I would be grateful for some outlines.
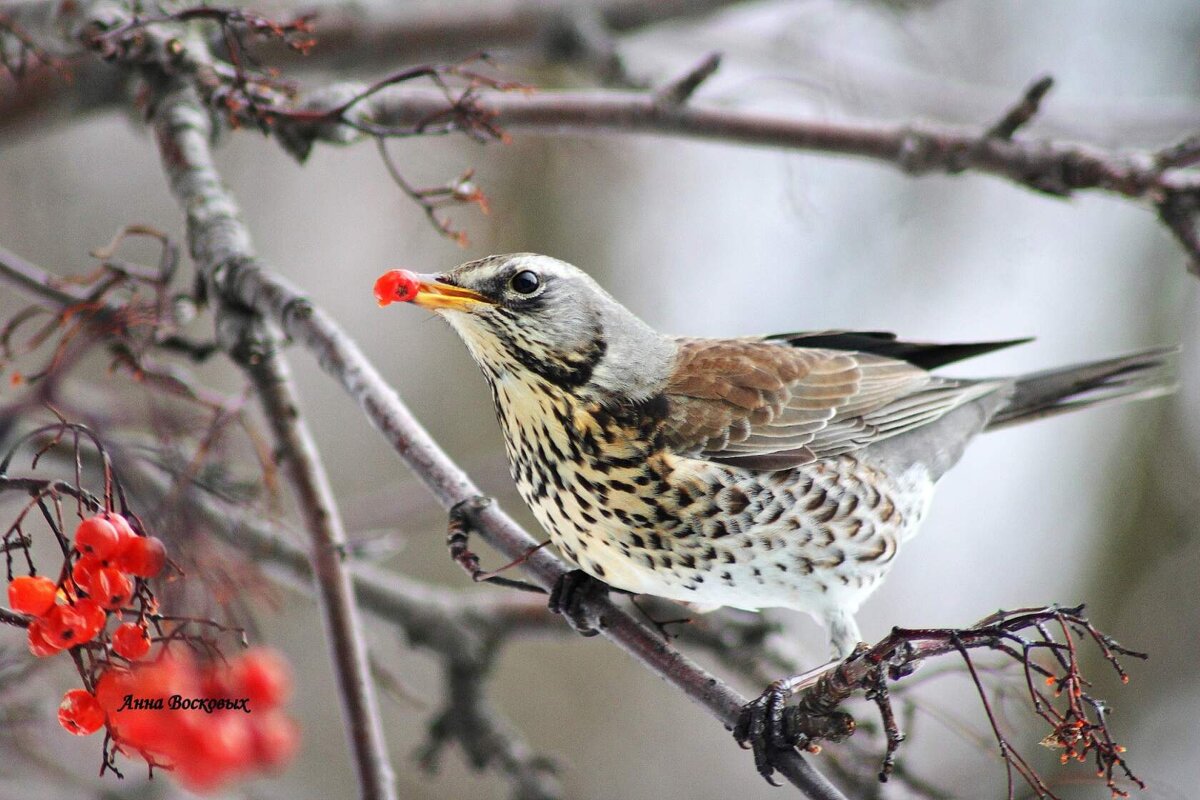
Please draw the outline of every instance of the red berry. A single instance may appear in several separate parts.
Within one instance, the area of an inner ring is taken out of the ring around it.
[[[125,695],[133,692],[133,683],[130,671],[117,667],[111,667],[102,673],[96,681],[96,690],[95,695],[99,704],[104,711],[111,713],[116,711],[122,704]]]
[[[242,775],[254,765],[253,734],[254,720],[241,712],[220,711],[199,719],[189,713],[172,728],[171,735],[177,739],[170,755],[174,764],[174,776],[186,787],[195,791],[207,791]]]
[[[56,584],[47,578],[39,576],[18,576],[9,584],[8,591],[9,605],[15,611],[36,616],[41,616],[51,609],[55,603],[57,588]]]
[[[28,628],[28,645],[32,654],[40,658],[51,656],[61,651],[62,648],[46,636],[45,626],[41,620],[34,620]]]
[[[115,729],[114,738],[133,749],[148,752],[174,762],[180,753],[188,754],[195,749],[192,727],[197,726],[202,729],[209,724],[209,716],[195,711],[171,710],[167,706],[172,695],[190,698],[199,696],[199,681],[195,667],[188,654],[166,651],[152,661],[139,662],[131,671],[118,670],[113,678],[102,679],[97,686],[97,693],[104,708],[109,709],[109,721]],[[139,701],[161,701],[162,708],[122,708],[126,694]]]
[[[291,691],[291,676],[289,666],[280,654],[273,650],[265,648],[256,648],[245,653],[232,667],[231,682],[236,689],[250,700],[249,705],[252,712],[264,711],[275,707],[286,701]]]
[[[113,555],[119,555],[129,543],[138,537],[138,535],[124,516],[114,512],[106,512],[100,515],[115,528],[119,537],[119,543],[116,551]]]
[[[121,543],[121,537],[114,525],[102,516],[94,516],[82,521],[77,529],[75,536],[75,548],[82,553],[102,560],[113,556],[118,550]]]
[[[83,689],[73,689],[66,693],[59,707],[58,716],[61,725],[72,734],[79,735],[90,735],[104,725],[105,715],[95,697]]]
[[[379,277],[374,285],[374,293],[379,306],[386,306],[394,302],[406,302],[412,300],[418,292],[420,287],[420,281],[413,273],[406,270],[391,270]]]
[[[105,627],[107,620],[107,613],[95,600],[86,598],[76,600],[71,604],[84,621],[84,625],[80,633],[79,643],[90,641]]]
[[[165,547],[161,540],[156,537],[136,537],[131,540],[120,555],[117,564],[124,571],[143,578],[152,578],[157,576],[162,570],[166,560]]]
[[[92,579],[96,571],[102,567],[109,566],[109,562],[100,560],[91,556],[81,556],[72,568],[72,579],[74,583],[82,592],[87,593]]]
[[[126,575],[117,569],[109,567],[96,570],[92,577],[88,587],[89,594],[103,607],[111,610],[120,609],[128,603],[132,595],[133,589],[132,583]]]
[[[151,640],[148,632],[144,626],[134,623],[124,623],[117,627],[112,636],[112,643],[113,651],[118,655],[131,661],[138,660],[147,654],[151,647]]]
[[[280,710],[274,710],[252,718],[251,730],[253,741],[254,759],[260,767],[269,770],[278,770],[285,766],[294,755],[299,745],[299,729],[297,724]]]
[[[80,612],[72,605],[57,605],[42,618],[43,636],[50,644],[61,649],[73,647],[90,639],[87,635],[92,626],[93,621]]]

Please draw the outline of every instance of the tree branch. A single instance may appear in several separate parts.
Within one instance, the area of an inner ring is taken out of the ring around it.
[[[1151,154],[1118,154],[1085,145],[1032,139],[1007,139],[980,129],[922,124],[893,125],[870,122],[822,121],[747,110],[657,103],[654,94],[599,90],[583,92],[546,91],[529,94],[480,90],[471,95],[470,104],[492,124],[507,130],[524,130],[544,135],[616,133],[659,134],[714,141],[860,157],[890,164],[909,174],[980,172],[1001,177],[1037,191],[1063,197],[1084,189],[1102,190],[1131,198],[1147,198],[1166,191],[1194,191],[1200,188],[1200,174],[1160,168]],[[408,134],[427,119],[448,114],[446,96],[437,90],[392,86],[359,102],[346,115],[350,120],[369,119],[375,131],[386,134],[389,128]],[[289,116],[298,124],[321,123],[303,130],[314,139],[345,142],[328,127],[319,97],[307,110]]]
[[[332,490],[311,435],[299,409],[295,388],[285,362],[267,335],[263,352],[239,359],[251,379],[276,437],[278,455],[292,484],[312,544],[311,555],[316,589],[327,638],[331,647],[345,726],[355,763],[361,796],[366,800],[384,800],[397,796],[368,660],[368,651],[352,590],[350,576],[343,562],[346,536]],[[251,328],[262,328],[262,324],[250,319]]]
[[[631,85],[610,39],[669,21],[693,20],[742,0],[597,0],[582,4],[571,0],[524,2],[517,0],[495,0],[458,7],[430,3],[418,8],[394,7],[385,11],[361,6],[322,9],[315,20],[318,45],[306,56],[272,42],[264,42],[258,52],[262,61],[299,69],[353,68],[363,70],[445,58],[456,60],[484,50],[503,49],[506,55],[575,65],[594,70],[600,79],[613,84]],[[20,80],[0,85],[0,133],[7,133],[35,122],[43,128],[48,120],[70,120],[81,114],[113,107],[127,100],[129,77],[126,70],[88,57],[73,56],[61,64],[29,63]],[[54,0],[13,3],[0,15],[28,21],[33,30],[49,39],[50,20],[67,21],[83,10],[84,3],[67,6]],[[605,39],[597,47],[595,27]]]
[[[303,159],[316,141],[344,143],[360,134],[409,136],[454,130],[494,136],[503,129],[528,130],[544,134],[649,133],[859,157],[887,163],[911,175],[975,172],[996,176],[1043,194],[1066,198],[1084,190],[1106,192],[1150,205],[1190,258],[1189,268],[1200,276],[1200,171],[1190,170],[1196,136],[1157,151],[1115,152],[1080,144],[1015,136],[1035,115],[1052,82],[1045,77],[1028,88],[1019,101],[992,125],[971,128],[912,123],[907,125],[804,119],[737,109],[697,107],[681,101],[716,67],[709,61],[658,93],[599,91],[514,94],[471,86],[455,100],[442,91],[396,85],[377,92],[344,84],[312,93],[304,107],[298,107],[279,80],[250,76],[239,66],[213,60],[202,43],[181,48],[171,34],[181,28],[178,22],[165,25],[156,48],[108,36],[121,30],[121,15],[108,7],[80,28],[83,42],[106,55],[162,67],[169,72],[193,73],[211,109],[235,124],[252,124],[274,132],[289,151]],[[612,2],[613,25],[621,14],[632,14],[620,25],[642,24],[631,3]],[[715,0],[678,0],[670,5],[672,13],[715,7]],[[360,101],[348,105],[345,98],[358,96]]]
[[[315,141],[345,143],[357,134],[412,136],[421,132],[435,119],[443,132],[448,125],[473,134],[482,122],[492,130],[525,131],[543,135],[652,134],[856,157],[889,164],[909,175],[980,173],[998,177],[1037,192],[1064,199],[1083,191],[1098,191],[1145,203],[1155,209],[1191,259],[1190,270],[1200,271],[1200,172],[1189,169],[1191,158],[1177,158],[1177,152],[1191,153],[1192,148],[1177,145],[1155,152],[1112,152],[1088,145],[1014,136],[1019,128],[1032,118],[1050,85],[1048,78],[1034,83],[1019,103],[992,126],[973,128],[917,123],[900,125],[872,122],[825,121],[739,109],[705,107],[663,100],[682,90],[686,99],[690,80],[707,77],[702,69],[657,93],[611,91],[515,93],[476,88],[452,104],[441,91],[408,86],[391,86],[345,109],[344,98],[356,89],[340,85],[335,99],[314,92],[302,111],[282,112],[278,132],[288,149],[303,158]]]

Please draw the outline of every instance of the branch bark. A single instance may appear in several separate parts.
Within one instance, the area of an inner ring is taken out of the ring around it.
[[[412,136],[435,124],[443,132],[449,124],[485,140],[496,131],[526,131],[540,135],[651,134],[855,157],[888,164],[910,175],[978,173],[994,176],[1042,194],[1066,199],[1084,191],[1100,191],[1150,206],[1189,256],[1189,269],[1200,277],[1200,172],[1190,168],[1193,159],[1177,157],[1194,149],[1194,137],[1157,151],[1114,152],[1083,144],[1013,136],[1017,128],[1029,121],[1050,85],[1046,78],[1028,88],[1020,103],[990,126],[974,127],[819,120],[740,109],[697,106],[682,102],[663,102],[664,93],[597,90],[582,92],[551,91],[528,94],[474,88],[452,104],[441,91],[398,85],[382,89],[347,107],[345,99],[368,88],[340,85],[328,97],[314,92],[303,111],[282,111],[277,131],[284,146],[303,159],[316,141],[345,144],[357,135]]]
[[[1154,199],[1166,191],[1194,191],[1200,189],[1200,174],[1174,169],[1163,170],[1152,153],[1114,153],[1085,145],[1034,139],[1013,139],[989,134],[989,129],[915,123],[898,125],[870,122],[828,121],[746,110],[663,103],[649,93],[599,90],[583,92],[547,91],[528,94],[480,89],[468,101],[493,124],[506,130],[523,130],[542,135],[652,134],[858,157],[887,163],[911,175],[950,174],[972,171],[995,175],[1043,193],[1064,197],[1084,189],[1102,190],[1126,197]],[[363,100],[346,115],[352,120],[369,120],[373,132],[392,128],[407,134],[429,120],[448,113],[446,96],[437,90],[393,86]],[[343,143],[346,135],[327,126],[309,127],[306,132],[314,139]],[[303,115],[319,121],[324,106],[318,96]]]
[[[330,486],[311,437],[299,413],[291,378],[256,310],[228,304],[229,296],[217,293],[217,336],[235,361],[244,365],[260,394],[267,417],[273,428],[313,544],[311,557],[342,705],[343,720],[359,783],[360,796],[367,800],[388,800],[396,797],[394,780],[349,575],[342,561],[345,535]],[[188,110],[207,116],[189,100],[195,95],[187,82],[164,78],[157,95],[159,102],[155,119],[160,154],[174,192],[186,212],[191,251],[202,276],[211,283],[218,279],[215,273],[232,260],[253,258],[250,236],[238,218],[237,204],[222,186],[209,150],[207,123],[199,125]]]
[[[307,425],[300,414],[296,392],[286,364],[268,336],[267,351],[242,363],[253,383],[275,435],[279,456],[297,497],[297,503],[312,543],[311,556],[318,604],[323,616],[326,638],[332,650],[345,728],[355,763],[361,796],[366,800],[386,800],[397,795],[368,660],[368,653],[348,571],[343,562],[347,538],[328,478]]]
[[[553,62],[575,63],[595,71],[600,79],[628,85],[612,41],[595,42],[597,29],[604,39],[629,34],[663,22],[695,19],[736,4],[742,0],[658,0],[651,4],[636,0],[591,0],[585,4],[568,0],[495,0],[456,7],[430,3],[416,9],[327,8],[320,12],[315,22],[318,46],[306,57],[289,48],[270,42],[262,43],[260,58],[265,62],[298,69],[352,68],[362,70],[437,59],[457,60],[487,49],[500,49]],[[59,68],[31,62],[20,81],[0,82],[0,134],[44,127],[48,119],[68,121],[82,114],[118,106],[130,95],[127,71],[92,58],[75,56],[64,62],[72,80],[65,80]],[[50,22],[63,20],[83,10],[83,3],[68,7],[54,0],[33,0],[8,4],[0,15],[29,22],[34,31],[49,36]]]

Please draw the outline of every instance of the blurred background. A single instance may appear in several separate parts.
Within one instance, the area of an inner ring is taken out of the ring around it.
[[[471,167],[491,202],[490,216],[468,207],[449,214],[471,239],[465,249],[438,235],[391,181],[372,146],[318,147],[303,168],[259,135],[239,131],[223,138],[218,160],[263,256],[348,329],[439,442],[520,520],[534,524],[511,487],[488,391],[456,335],[421,312],[375,308],[371,282],[386,268],[438,271],[489,253],[536,250],[580,265],[647,322],[664,331],[709,337],[832,327],[889,330],[917,340],[968,341],[1036,336],[1038,340],[946,371],[970,377],[1010,374],[1182,342],[1179,391],[1169,398],[1071,415],[984,436],[942,483],[930,517],[858,618],[868,641],[900,626],[963,626],[999,608],[1086,601],[1097,625],[1152,658],[1132,665],[1128,687],[1104,676],[1096,691],[1116,708],[1110,721],[1152,799],[1194,797],[1200,784],[1195,742],[1200,731],[1200,542],[1194,510],[1200,497],[1200,284],[1185,271],[1183,254],[1148,209],[1095,193],[1064,203],[979,175],[915,178],[868,161],[640,136],[515,136],[513,144],[481,146],[457,137],[392,143],[392,153],[411,183],[433,186]],[[694,103],[767,109],[815,118],[988,124],[1002,114],[1034,78],[1051,73],[1057,84],[1027,133],[1128,150],[1159,147],[1200,129],[1200,10],[1192,0],[1037,2],[795,0],[724,4],[698,16],[637,28],[615,38],[616,51],[632,79],[661,84],[715,50],[726,58]],[[765,798],[795,795],[760,781],[749,758],[707,714],[601,639],[514,643],[494,677],[493,698],[537,750],[557,757],[567,796],[579,798]],[[115,111],[11,129],[0,140],[0,244],[61,275],[88,272],[88,254],[128,223],[150,224],[184,240],[182,222],[143,124]],[[343,511],[356,540],[395,537],[403,546],[383,562],[409,575],[461,588],[465,580],[443,551],[444,516],[348,399],[303,353],[290,358]],[[303,753],[286,775],[238,790],[256,797],[343,797],[353,784],[315,606],[289,597],[258,617],[264,639],[285,650],[296,666]],[[921,707],[899,756],[904,766],[953,797],[1003,797],[1005,782],[982,711],[964,677],[951,675],[920,687]],[[386,703],[387,734],[403,798],[506,797],[502,779],[474,773],[452,752],[432,779],[413,763],[440,686],[436,664],[373,623],[369,631],[380,658],[429,707]],[[592,86],[595,71],[500,49],[495,53],[506,74],[542,86]],[[126,783],[50,780],[36,796],[157,796],[135,770]],[[807,664],[823,659],[823,632],[808,618],[780,611],[784,645]],[[69,740],[49,721],[32,735],[90,776],[97,742]],[[1065,797],[1103,797],[1106,790],[1082,767],[1045,771]],[[29,773],[8,758],[0,767],[0,795],[28,797]],[[241,385],[231,367],[213,363],[200,371],[214,386],[236,393]],[[1013,742],[1050,764],[1056,757],[1036,745],[1045,731],[1019,727]],[[377,75],[404,62],[402,54],[336,76]],[[27,300],[0,287],[0,317],[7,319]],[[62,664],[38,679],[66,689],[73,677]],[[97,392],[107,396],[124,385],[96,370]],[[0,646],[22,648],[16,633],[0,630]],[[445,49],[461,57],[480,47],[456,41]],[[302,81],[317,86],[334,76],[314,69]],[[854,709],[865,721],[876,712],[860,700]],[[5,381],[0,402],[17,395]]]

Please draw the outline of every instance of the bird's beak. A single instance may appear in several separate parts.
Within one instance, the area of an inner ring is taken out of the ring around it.
[[[443,310],[470,311],[482,305],[491,306],[497,305],[485,297],[471,290],[437,281],[434,276],[402,270],[391,270],[378,278],[374,287],[375,296],[380,306],[386,306],[394,302],[409,302],[430,310]]]

